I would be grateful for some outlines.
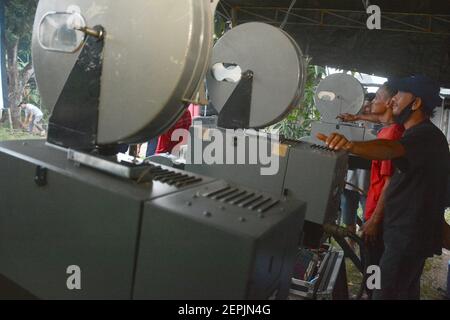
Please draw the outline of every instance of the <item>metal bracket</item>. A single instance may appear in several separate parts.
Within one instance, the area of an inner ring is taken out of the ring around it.
[[[141,163],[133,164],[129,163],[129,165],[122,164],[115,161],[117,159],[108,158],[77,151],[69,148],[67,155],[68,160],[72,161],[77,166],[81,165],[95,169],[104,172],[108,173],[117,177],[128,179],[137,180],[147,169],[153,165],[150,164],[146,165]]]
[[[96,32],[103,37],[98,37],[87,32],[86,40],[81,53],[72,71],[56,104],[50,119],[48,134],[48,142],[62,147],[71,148],[82,150],[95,150],[98,124],[99,102],[100,95],[104,42],[103,38],[104,32],[102,26],[96,26],[93,30],[89,29],[91,33]]]
[[[218,120],[218,126],[227,129],[245,129],[249,128],[252,97],[254,76],[253,71],[247,70],[242,74],[242,78],[220,113]]]
[[[35,182],[37,186],[42,187],[46,186],[47,184],[47,168],[41,167],[42,166],[37,166],[36,169],[36,173],[34,179]]]

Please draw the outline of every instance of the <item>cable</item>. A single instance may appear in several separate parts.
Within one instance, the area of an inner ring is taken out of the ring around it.
[[[355,185],[351,183],[347,182],[345,184],[353,188],[359,193],[363,196],[367,196],[367,193],[366,192]]]

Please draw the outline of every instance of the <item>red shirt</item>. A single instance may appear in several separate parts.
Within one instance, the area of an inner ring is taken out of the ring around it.
[[[192,124],[192,117],[189,109],[187,109],[183,115],[173,127],[168,131],[159,137],[157,149],[155,154],[166,153],[171,153],[174,147],[178,145],[182,141],[183,137],[176,141],[172,141],[172,135],[176,129],[183,129],[188,130]]]
[[[394,174],[394,168],[393,164],[391,160],[376,160],[372,161],[371,174],[370,185],[368,194],[366,202],[365,215],[365,220],[368,221],[372,216],[376,208],[379,199],[386,182],[386,179]],[[402,136],[404,132],[404,127],[400,125],[395,124],[388,127],[381,129],[377,136],[378,139],[389,140],[399,140]]]

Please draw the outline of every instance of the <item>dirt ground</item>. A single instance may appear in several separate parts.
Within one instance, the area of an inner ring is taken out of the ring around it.
[[[436,300],[449,299],[446,296],[447,285],[448,263],[450,260],[450,251],[444,250],[442,256],[433,258],[428,260],[426,264],[424,272],[422,276],[421,283],[421,299],[426,300]]]
[[[448,264],[450,260],[450,252],[444,249],[443,254],[427,261],[421,281],[421,299],[426,300],[436,300],[449,299],[446,294],[447,286]],[[446,221],[450,224],[450,209],[448,209],[445,214]],[[450,287],[449,289],[448,289],[450,294]]]

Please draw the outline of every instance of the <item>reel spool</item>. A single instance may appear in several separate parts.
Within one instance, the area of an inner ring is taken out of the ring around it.
[[[346,74],[332,74],[324,79],[320,82],[315,94],[315,103],[322,117],[321,121],[312,122],[311,136],[302,140],[321,145],[325,144],[315,136],[320,133],[327,135],[336,132],[341,134],[353,141],[366,141],[375,139],[376,137],[370,130],[363,126],[353,123],[344,123],[337,119],[338,115],[346,113],[353,114],[358,114],[364,105],[365,95],[363,86],[357,79],[350,75]]]
[[[315,103],[322,117],[322,121],[327,122],[335,123],[338,115],[345,113],[356,114],[360,111],[364,104],[365,95],[363,86],[357,79],[350,75],[341,73],[342,74],[333,74],[327,77],[320,82],[315,94]]]
[[[219,113],[218,123],[220,127],[234,129],[258,129],[267,127],[280,121],[288,115],[294,107],[298,106],[304,93],[306,78],[306,63],[301,50],[293,39],[286,33],[280,29],[267,24],[254,22],[240,25],[227,32],[214,46],[210,68],[206,78],[210,101]]]
[[[33,58],[37,82],[42,96],[43,104],[54,111],[50,122],[49,135],[51,142],[67,147],[84,148],[100,145],[129,144],[143,142],[164,132],[175,123],[185,110],[183,105],[195,96],[208,68],[212,47],[213,25],[213,10],[217,3],[209,0],[134,0],[131,6],[129,1],[92,0],[41,0],[38,5],[33,36]],[[88,121],[90,126],[82,127]]]

